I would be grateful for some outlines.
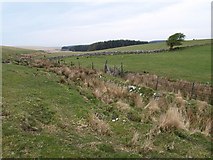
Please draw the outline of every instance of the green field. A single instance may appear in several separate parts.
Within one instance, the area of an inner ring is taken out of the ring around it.
[[[79,57],[79,60],[75,57],[69,58],[65,58],[65,60],[68,64],[72,62],[76,65],[80,64],[82,66],[87,67],[91,67],[93,61],[95,68],[102,69],[106,60],[108,60],[108,64],[112,67],[115,65],[119,68],[121,61],[124,65],[124,70],[126,71],[141,72],[146,71],[151,73],[176,79],[182,79],[192,81],[204,82],[205,83],[211,81],[211,45],[206,45],[204,46],[197,46],[180,50],[168,52],[157,54],[135,54],[123,55],[103,56]]]

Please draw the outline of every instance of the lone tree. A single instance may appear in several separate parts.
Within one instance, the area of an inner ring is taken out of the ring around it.
[[[166,42],[167,44],[170,48],[170,50],[172,50],[174,46],[182,45],[183,40],[184,42],[185,35],[182,33],[176,33],[172,35],[171,35]]]

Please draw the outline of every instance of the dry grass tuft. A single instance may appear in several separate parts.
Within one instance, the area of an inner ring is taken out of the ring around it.
[[[139,137],[139,133],[136,131],[133,136],[133,137],[130,142],[130,145],[133,146],[137,146],[138,145]]]
[[[145,153],[146,155],[146,153],[154,150],[154,145],[152,140],[148,138],[144,141],[142,148],[139,150],[139,153],[144,154]]]
[[[182,94],[181,96],[180,90],[178,90],[178,94],[175,95],[175,99],[176,103],[179,107],[184,107],[186,105],[187,101],[183,99]]]
[[[103,92],[98,88],[96,88],[93,93],[96,98],[101,98],[103,94]]]
[[[140,95],[136,93],[132,93],[131,96],[133,100],[135,106],[139,108],[142,108],[144,106],[143,99]]]
[[[152,99],[151,100],[145,107],[146,110],[146,108],[150,110],[152,114],[153,113],[159,111],[160,111],[160,109],[158,105],[158,102],[156,100]]]
[[[209,118],[206,123],[206,126],[204,132],[203,132],[206,136],[211,135],[212,135],[213,130],[212,129],[212,122],[211,118]]]
[[[106,135],[110,135],[111,133],[110,126],[104,121],[99,119],[95,114],[91,114],[89,117],[89,123],[93,130],[97,131],[99,134]]]
[[[109,94],[116,98],[120,98],[119,99],[127,97],[128,93],[127,89],[124,87],[120,87],[116,84],[110,83],[106,83],[106,86],[108,94]]]
[[[164,130],[169,130],[174,128],[181,129],[186,129],[184,122],[184,119],[182,115],[178,110],[179,109],[175,107],[171,107],[167,110],[166,114],[161,115],[160,117],[159,124],[159,128],[163,129]]]
[[[63,76],[61,76],[60,81],[60,83],[64,84],[65,82],[66,84],[66,78]]]
[[[116,107],[121,111],[130,111],[131,109],[129,105],[130,104],[125,103],[120,100],[116,103]]]
[[[204,108],[208,107],[208,103],[204,101],[201,101],[197,100],[197,105],[198,109],[201,113],[206,109]]]
[[[62,74],[66,76],[67,79],[71,73],[71,72],[70,68],[66,67],[63,67],[62,70]]]
[[[32,65],[33,67],[44,68],[44,67],[49,68],[53,65],[52,64],[49,60],[35,59],[32,63]]]
[[[62,75],[62,69],[58,67],[54,68],[53,67],[53,71],[58,75]]]

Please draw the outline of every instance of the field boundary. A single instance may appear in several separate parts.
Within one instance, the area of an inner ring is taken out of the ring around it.
[[[155,54],[167,52],[172,51],[168,49],[164,49],[148,50],[143,50],[127,51],[110,51],[96,52],[84,53],[68,55],[56,56],[47,58],[47,59],[52,60],[67,58],[72,57],[80,57],[87,56],[85,57],[92,56],[97,56],[110,55],[114,55],[131,54]],[[207,43],[203,44],[189,45],[181,47],[176,47],[173,51],[175,51],[179,49],[189,48],[190,47],[203,46],[211,44],[212,43]]]

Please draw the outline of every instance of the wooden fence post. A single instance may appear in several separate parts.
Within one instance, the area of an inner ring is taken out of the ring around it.
[[[157,75],[157,80],[155,88],[156,91],[158,88],[159,77]]]
[[[194,90],[195,82],[193,82],[192,85],[191,91],[191,95],[190,99],[192,99],[194,94]]]
[[[104,69],[104,73],[107,73],[107,68],[108,70],[107,63],[107,59],[105,62]]]
[[[121,68],[120,75],[123,76],[124,75],[123,64],[121,61]]]

